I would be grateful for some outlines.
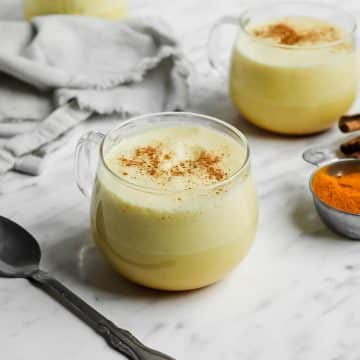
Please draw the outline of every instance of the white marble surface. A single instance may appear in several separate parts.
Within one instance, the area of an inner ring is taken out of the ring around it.
[[[0,197],[0,214],[10,217],[27,227],[38,239],[43,250],[42,266],[119,325],[130,330],[146,343],[172,355],[177,359],[198,360],[270,360],[360,360],[360,243],[338,237],[325,228],[315,213],[307,187],[308,178],[312,168],[301,161],[301,153],[306,147],[324,142],[329,143],[342,136],[336,129],[321,135],[304,138],[287,138],[267,134],[243,122],[229,101],[224,82],[217,78],[206,63],[205,46],[209,28],[216,18],[227,13],[236,14],[245,1],[231,0],[211,0],[205,1],[131,0],[133,9],[160,14],[173,24],[194,66],[191,110],[213,115],[231,122],[240,128],[250,139],[253,166],[261,203],[261,213],[256,242],[250,254],[240,267],[221,283],[200,291],[177,294],[162,293],[137,287],[117,277],[104,262],[89,240],[88,203],[77,190],[72,173],[72,156],[57,164],[43,176],[42,184]],[[24,280],[0,279],[0,358],[6,360],[34,359],[45,360],[121,359],[122,356],[109,349],[106,344],[82,323],[47,296]],[[0,0],[0,19],[21,18],[21,0]],[[109,120],[100,123],[91,121],[81,129],[97,127],[108,128],[113,125]],[[347,7],[354,10],[358,1],[341,1]]]

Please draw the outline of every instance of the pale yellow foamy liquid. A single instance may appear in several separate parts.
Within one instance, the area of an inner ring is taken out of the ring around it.
[[[96,186],[93,195],[91,216],[93,235],[98,246],[110,263],[120,274],[137,283],[154,288],[170,290],[182,290],[198,288],[216,282],[237,265],[247,253],[254,237],[257,221],[257,198],[248,166],[244,170],[242,174],[220,187],[216,187],[217,180],[204,178],[201,174],[178,176],[167,176],[170,169],[180,162],[196,159],[202,151],[207,151],[222,154],[221,168],[228,172],[227,176],[231,176],[245,161],[246,149],[230,137],[219,132],[200,126],[194,127],[176,126],[158,128],[134,135],[122,140],[105,155],[106,165],[119,177],[140,187],[135,187],[121,181],[102,165],[98,167]],[[155,178],[136,168],[124,166],[119,159],[132,156],[137,148],[149,145],[154,147],[160,144],[165,153],[171,153],[171,160],[162,159],[160,166],[166,175]]]
[[[24,15],[25,19],[30,20],[32,17],[51,14],[75,14],[89,16],[93,16],[108,19],[119,19],[127,17],[128,13],[128,0],[24,0]]]
[[[356,64],[356,57],[352,37],[341,28],[312,17],[291,17],[279,19],[267,24],[261,24],[247,29],[250,35],[240,31],[233,53],[232,67],[230,79],[230,89],[233,101],[246,118],[260,127],[276,132],[288,134],[306,134],[321,131],[328,128],[343,114],[349,109],[355,97],[357,77]],[[310,31],[320,32],[324,29],[332,27],[336,38],[340,39],[337,45],[331,45],[332,39],[325,36],[317,41],[305,41],[290,45],[279,47],[276,39],[258,37],[254,39],[254,31],[272,23],[283,23],[287,24],[299,32]]]

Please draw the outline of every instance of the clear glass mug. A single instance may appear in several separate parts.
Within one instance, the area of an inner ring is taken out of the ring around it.
[[[91,229],[96,245],[113,268],[124,277],[138,284],[153,288],[167,290],[186,290],[198,288],[211,284],[220,280],[242,260],[248,252],[254,238],[257,225],[258,211],[257,197],[250,169],[249,148],[245,137],[238,130],[222,121],[203,115],[188,113],[160,113],[144,115],[125,121],[105,135],[91,131],[80,138],[76,149],[75,164],[75,174],[79,188],[87,197],[91,197]],[[186,125],[209,127],[234,139],[246,154],[246,159],[240,168],[227,179],[214,185],[190,190],[174,191],[166,191],[139,186],[113,173],[104,160],[104,156],[111,147],[122,139],[150,128],[167,126]],[[182,197],[181,205],[175,200]]]
[[[315,133],[328,129],[348,110],[356,97],[357,83],[357,66],[355,42],[356,21],[352,16],[340,8],[323,4],[282,2],[278,4],[264,5],[246,10],[238,17],[227,16],[216,23],[210,34],[208,46],[209,63],[222,75],[228,73],[220,46],[222,38],[219,30],[225,23],[237,27],[238,31],[233,48],[229,80],[230,93],[234,103],[246,119],[261,128],[278,133],[296,135]],[[344,37],[340,40],[324,44],[302,45],[286,45],[270,43],[254,36],[248,31],[248,27],[289,16],[310,16],[337,26],[344,30]]]

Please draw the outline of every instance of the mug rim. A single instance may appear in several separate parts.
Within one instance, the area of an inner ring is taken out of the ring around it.
[[[153,117],[166,116],[184,116],[190,118],[196,118],[209,121],[218,125],[223,128],[231,131],[236,137],[235,141],[244,145],[246,151],[244,160],[238,168],[229,176],[225,179],[217,183],[208,185],[200,186],[195,189],[202,190],[211,190],[225,185],[233,181],[237,177],[241,175],[248,167],[250,162],[250,149],[248,141],[244,134],[234,126],[224,121],[214,117],[199,113],[189,112],[176,112],[169,111],[167,112],[163,112],[149,113],[132,117],[109,130],[102,141],[100,147],[100,156],[101,162],[106,171],[114,177],[118,181],[129,187],[131,187],[139,191],[160,194],[182,193],[185,192],[190,191],[190,189],[175,190],[171,189],[165,189],[141,185],[126,179],[115,173],[107,164],[104,158],[104,145],[110,134],[114,131],[125,127],[129,124],[134,123],[140,120]],[[215,128],[214,131],[218,131]]]
[[[245,9],[242,13],[239,18],[239,27],[242,32],[252,40],[260,43],[264,46],[275,48],[297,50],[313,50],[325,48],[330,48],[341,44],[345,42],[348,38],[353,36],[357,30],[357,22],[355,17],[351,13],[339,6],[317,2],[286,1],[282,1],[275,4],[272,3],[264,5],[258,5],[249,7]],[[344,37],[344,38],[330,42],[325,44],[313,45],[290,45],[275,43],[274,44],[266,42],[256,37],[252,34],[246,29],[246,21],[244,21],[249,14],[249,13],[254,12],[268,8],[279,7],[279,6],[290,5],[309,6],[316,6],[328,9],[333,11],[337,13],[341,13],[348,18],[351,24],[351,28]]]

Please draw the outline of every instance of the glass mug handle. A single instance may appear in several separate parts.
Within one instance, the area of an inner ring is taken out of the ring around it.
[[[74,168],[75,178],[78,186],[80,190],[86,197],[90,198],[97,165],[99,158],[99,147],[103,140],[105,135],[99,132],[90,131],[81,136],[77,143],[75,151],[75,161]]]
[[[319,167],[323,165],[327,162],[329,162],[335,160],[339,160],[335,151],[328,148],[324,148],[318,147],[320,148],[311,148],[307,150],[303,153],[303,159],[307,162],[311,164]]]
[[[222,77],[226,77],[228,69],[226,67],[223,63],[224,63],[219,55],[220,51],[220,45],[222,36],[219,32],[220,28],[224,25],[230,25],[238,27],[240,22],[239,17],[233,16],[225,16],[217,21],[213,26],[210,31],[207,48],[208,60],[212,68]]]

